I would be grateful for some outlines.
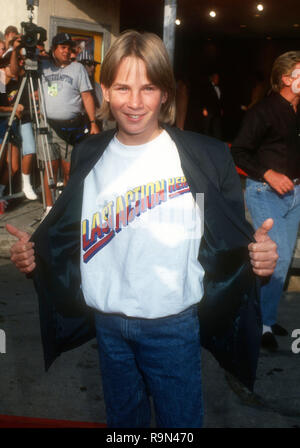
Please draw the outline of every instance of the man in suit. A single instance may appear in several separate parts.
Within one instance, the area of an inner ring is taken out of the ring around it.
[[[221,142],[170,127],[175,115],[175,84],[167,52],[161,40],[155,34],[127,31],[114,42],[102,63],[101,84],[103,92],[102,115],[104,119],[113,118],[118,122],[117,131],[112,130],[88,138],[73,151],[70,181],[50,213],[32,237],[8,224],[7,230],[19,239],[12,249],[12,260],[21,271],[33,276],[39,299],[42,337],[47,369],[59,354],[97,336],[108,427],[145,427],[150,425],[149,392],[153,398],[157,425],[161,427],[201,427],[203,415],[201,380],[200,331],[203,344],[213,352],[222,366],[233,373],[251,389],[254,383],[260,339],[257,275],[271,275],[276,263],[276,247],[267,234],[273,223],[268,219],[255,234],[245,220],[240,184],[230,155]],[[198,196],[204,195],[205,215]]]
[[[220,88],[220,78],[219,73],[215,72],[209,76],[209,81],[203,93],[203,101],[202,99],[203,106],[202,110],[203,120],[203,133],[222,140],[222,117],[223,113],[222,104],[222,96]]]
[[[261,304],[263,327],[262,346],[269,351],[275,351],[279,348],[276,336],[288,336],[288,331],[277,322],[278,307],[293,254],[297,239],[300,217],[300,56],[300,51],[289,51],[279,56],[274,62],[271,73],[271,90],[270,94],[252,107],[247,113],[240,130],[232,145],[232,154],[236,164],[248,174],[245,193],[246,204],[250,212],[254,227],[259,227],[266,217],[272,216],[274,220],[274,225],[270,234],[278,246],[279,260],[271,279],[263,285],[261,292]]]

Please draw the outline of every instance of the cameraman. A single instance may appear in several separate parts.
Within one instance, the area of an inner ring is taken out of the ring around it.
[[[71,62],[70,55],[73,42],[70,35],[66,33],[59,33],[52,39],[52,44],[50,58],[40,58],[39,62],[39,66],[47,119],[50,126],[49,142],[51,163],[53,168],[54,181],[56,184],[56,177],[60,162],[64,177],[64,184],[67,183],[69,176],[71,153],[73,145],[83,137],[88,130],[84,120],[84,110],[88,117],[90,134],[95,134],[99,133],[99,129],[95,121],[95,106],[92,94],[92,87],[86,71],[81,64],[75,62]],[[45,170],[44,181],[47,208],[43,217],[49,212],[53,204],[51,193],[48,183],[47,175]],[[43,155],[39,155],[41,159],[49,163]]]

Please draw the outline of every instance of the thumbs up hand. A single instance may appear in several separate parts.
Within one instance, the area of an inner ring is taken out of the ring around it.
[[[272,275],[276,266],[278,256],[276,243],[269,237],[268,233],[273,225],[273,219],[269,218],[257,229],[254,235],[255,242],[249,244],[248,247],[250,259],[253,268],[253,272],[258,275],[264,277]]]
[[[28,274],[32,272],[36,266],[35,262],[34,247],[34,243],[29,241],[30,235],[27,233],[18,229],[10,224],[6,224],[6,229],[9,233],[17,238],[17,241],[13,245],[10,250],[11,254],[11,260],[15,265],[20,272]]]

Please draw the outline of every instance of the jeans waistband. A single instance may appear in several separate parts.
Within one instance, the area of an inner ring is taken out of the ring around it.
[[[296,178],[292,179],[293,184],[296,185],[300,185],[300,177],[298,178]],[[248,179],[253,181],[255,182],[259,182],[263,184],[267,184],[268,183],[264,180],[260,180],[248,178]]]

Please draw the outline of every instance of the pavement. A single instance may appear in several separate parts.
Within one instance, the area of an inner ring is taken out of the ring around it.
[[[43,212],[42,205],[40,201],[29,201],[21,197],[12,201],[4,214],[0,215],[0,422],[0,427],[19,425],[17,417],[41,419],[47,427],[46,422],[54,418],[58,425],[81,425],[77,422],[94,422],[99,425],[105,425],[106,421],[101,378],[95,339],[76,349],[61,355],[47,373],[44,370],[36,295],[31,281],[17,271],[9,260],[9,249],[14,239],[5,230],[5,223],[10,223],[32,233],[39,224],[39,219]],[[280,322],[289,332],[289,337],[278,337],[279,349],[275,354],[261,350],[255,387],[255,395],[250,395],[237,384],[225,378],[224,372],[209,352],[203,350],[202,358],[204,403],[205,409],[204,428],[300,428],[300,287],[299,278],[292,276],[280,304],[279,310]],[[291,334],[298,329],[298,339]],[[295,260],[300,249],[299,241]],[[292,352],[292,343],[297,353]]]

